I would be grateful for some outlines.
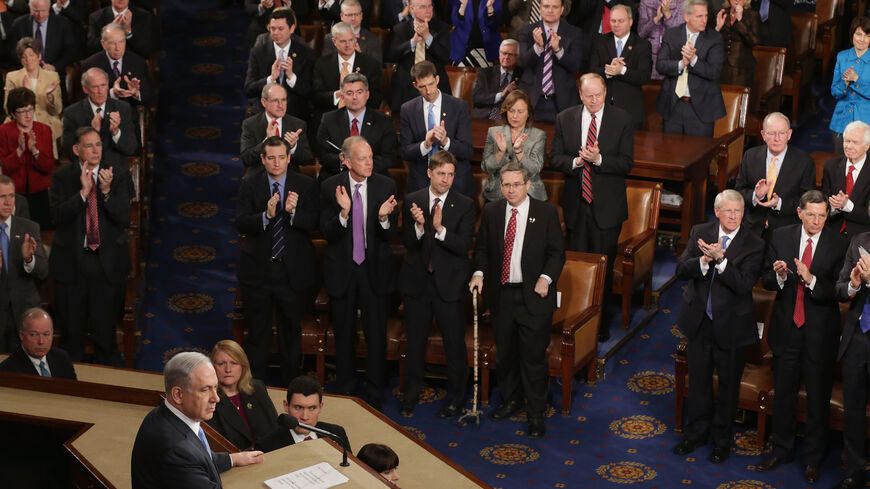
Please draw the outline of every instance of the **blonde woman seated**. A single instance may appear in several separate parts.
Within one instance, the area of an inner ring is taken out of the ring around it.
[[[50,126],[51,131],[54,157],[58,158],[56,140],[62,136],[62,124],[61,120],[62,102],[59,78],[57,72],[41,69],[42,53],[42,44],[31,37],[24,37],[17,42],[15,52],[23,67],[24,68],[10,72],[6,75],[5,88],[6,97],[13,88],[24,87],[34,92],[36,99],[34,120]],[[11,114],[7,114],[7,121],[11,120]]]
[[[546,149],[546,134],[542,130],[532,127],[534,110],[528,95],[523,90],[514,90],[505,97],[501,107],[501,118],[506,124],[489,128],[483,154],[481,166],[488,176],[484,184],[482,195],[486,201],[493,201],[502,198],[499,172],[502,167],[511,162],[516,162],[529,171],[531,185],[528,195],[539,200],[547,200],[546,190],[540,176],[544,161]]]
[[[220,398],[212,418],[206,422],[240,450],[246,450],[256,445],[257,440],[277,429],[277,411],[267,392],[263,382],[252,379],[249,361],[241,346],[233,340],[222,340],[214,346],[210,357],[215,369],[219,383],[218,392]]]

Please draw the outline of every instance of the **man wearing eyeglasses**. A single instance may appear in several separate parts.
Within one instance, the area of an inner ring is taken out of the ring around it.
[[[501,118],[500,110],[502,102],[507,95],[518,87],[519,80],[522,74],[522,68],[518,66],[519,52],[519,42],[513,39],[506,39],[500,44],[498,64],[479,70],[472,93],[474,107],[471,114],[475,118],[486,118],[497,120]]]
[[[306,122],[287,113],[287,91],[281,86],[275,83],[270,83],[263,87],[261,95],[261,103],[265,108],[265,112],[254,115],[246,119],[242,125],[241,152],[241,158],[247,171],[262,172],[263,167],[260,156],[263,152],[263,143],[266,138],[272,136],[279,136],[289,144],[289,153],[292,164],[291,168],[297,171],[300,166],[311,164],[312,160],[312,153],[307,136],[308,130]]]
[[[110,87],[109,94],[110,98],[123,100],[132,105],[140,105],[151,106],[155,104],[150,73],[144,59],[139,55],[127,49],[127,41],[123,27],[115,23],[109,23],[102,28],[101,39],[102,50],[82,61],[82,70],[85,71],[92,67],[100,68],[108,74]]]
[[[345,0],[340,3],[340,18],[342,22],[346,22],[352,26],[354,35],[356,39],[356,51],[372,58],[376,60],[380,67],[383,62],[383,48],[379,37],[363,26],[364,20],[363,10],[359,0]],[[331,33],[324,41],[322,55],[332,54],[337,50],[331,41]]]
[[[762,137],[766,144],[751,148],[744,153],[736,183],[736,190],[743,195],[746,209],[743,225],[768,241],[772,232],[779,227],[798,223],[797,207],[802,194],[815,188],[815,166],[811,157],[802,149],[788,145],[792,132],[789,118],[780,112],[772,112],[765,117],[762,124]]]

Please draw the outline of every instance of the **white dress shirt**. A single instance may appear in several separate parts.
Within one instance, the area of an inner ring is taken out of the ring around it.
[[[589,126],[591,122],[591,114],[588,109],[584,106],[582,110],[581,123],[581,148],[585,148],[587,140]],[[597,133],[600,137],[600,131],[603,115],[604,105],[595,113],[596,119]],[[584,163],[583,160],[578,156],[573,159],[573,168],[583,167]],[[598,161],[591,163],[597,166],[601,165],[603,161],[603,157],[599,152]]]
[[[798,250],[798,260],[801,260],[806,247],[808,239],[812,240],[811,259],[811,263],[817,250],[819,239],[821,232],[814,234],[816,235],[811,236],[807,233],[805,228],[802,225],[801,230],[801,235]],[[784,289],[785,279],[781,279],[777,273],[776,275],[776,279],[780,289]],[[811,281],[806,286],[812,291],[816,283],[816,278],[814,275]],[[786,265],[790,267],[794,264],[786,262]],[[787,273],[791,273],[790,269]]]
[[[728,247],[730,247],[734,239],[740,230],[740,225],[732,233],[725,233],[720,225],[717,242],[721,244],[723,235],[729,237],[726,247],[726,253]],[[727,264],[727,257],[723,255],[723,259],[721,263],[715,266],[719,274],[725,271]],[[706,276],[709,269],[709,264],[699,260],[702,275]],[[711,245],[715,243],[707,243]]]
[[[348,171],[347,177],[349,181],[350,189],[348,197],[351,199],[351,211],[353,206],[353,198],[357,183],[362,185],[359,188],[363,210],[363,221],[365,224],[368,210],[367,199],[367,186],[368,180],[367,178],[361,182],[356,182]],[[341,212],[339,212],[339,222],[343,227],[347,228],[348,224],[348,219],[342,217]],[[390,224],[389,219],[382,221],[378,221],[382,228],[386,230],[390,228]],[[363,230],[367,243],[367,234],[366,230],[367,226],[363,225]]]
[[[286,47],[282,48],[273,42],[273,48],[275,52],[275,56],[276,60],[281,58],[282,56],[286,58],[286,57],[290,56],[290,49],[292,40],[288,42]],[[297,80],[297,76],[295,71],[290,78],[285,78],[286,85],[292,88],[295,87]],[[267,83],[276,83],[279,81],[272,79],[271,74],[267,78]]]
[[[442,112],[441,110],[443,97],[443,93],[439,90],[438,96],[435,101],[431,103],[422,98],[424,129],[428,128],[429,120],[428,122],[429,106],[433,104],[436,106],[433,111],[434,121],[433,127],[440,125]],[[421,156],[427,156],[433,147],[429,146],[427,147],[424,134],[424,138],[420,145]],[[447,139],[447,143],[440,148],[441,149],[449,151],[451,141],[449,137]]]
[[[439,204],[443,212],[445,202],[449,193],[449,190],[440,196],[436,195],[432,190],[430,185],[428,190],[429,200],[428,215],[431,215],[436,198],[440,199]],[[433,234],[436,240],[444,241],[447,231],[446,227],[442,225],[442,232]],[[421,239],[424,234],[416,224],[414,227],[417,240]]]

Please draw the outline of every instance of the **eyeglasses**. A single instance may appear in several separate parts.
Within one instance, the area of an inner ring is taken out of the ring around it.
[[[15,111],[15,115],[25,115],[34,113],[34,109],[35,108],[31,107],[30,108],[26,108],[18,109]]]
[[[790,131],[780,131],[776,132],[770,131],[764,131],[765,135],[769,137],[776,138],[784,138],[788,136],[789,132]]]
[[[518,189],[524,186],[525,186],[525,182],[521,183],[502,183],[501,186],[504,190]]]

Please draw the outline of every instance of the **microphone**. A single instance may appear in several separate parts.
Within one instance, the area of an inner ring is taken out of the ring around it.
[[[340,466],[347,467],[350,465],[347,460],[347,448],[344,440],[339,436],[326,430],[305,424],[299,422],[297,418],[287,413],[281,413],[278,418],[278,424],[291,430],[299,427],[317,434],[321,436],[330,438],[338,442],[338,443],[342,448],[343,456]]]

